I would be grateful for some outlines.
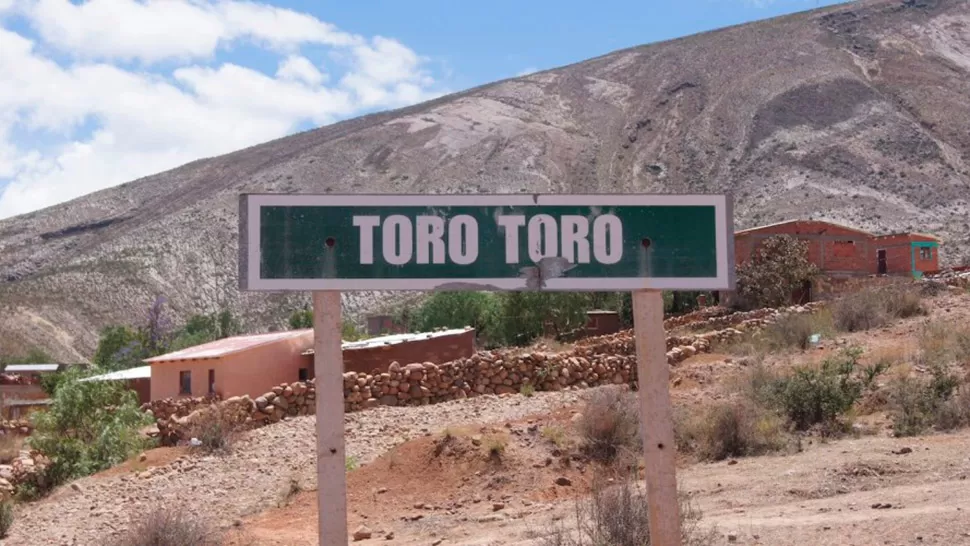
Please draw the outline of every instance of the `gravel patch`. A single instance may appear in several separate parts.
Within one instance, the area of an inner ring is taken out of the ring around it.
[[[231,454],[224,456],[187,456],[161,467],[119,476],[83,478],[61,488],[45,500],[18,507],[15,523],[7,539],[1,541],[4,546],[79,545],[103,544],[126,529],[129,522],[159,505],[180,506],[193,513],[204,514],[219,526],[228,527],[241,518],[270,508],[283,499],[291,481],[297,480],[304,489],[316,487],[315,448],[315,418],[308,415],[251,431],[236,446]],[[347,454],[362,464],[368,463],[400,443],[447,427],[515,420],[577,403],[587,392],[540,392],[531,397],[515,395],[503,397],[489,395],[420,407],[383,407],[345,415]]]

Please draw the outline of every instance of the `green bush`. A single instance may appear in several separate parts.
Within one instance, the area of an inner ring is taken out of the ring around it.
[[[13,505],[10,501],[0,502],[0,538],[7,538],[9,531],[12,526],[14,521]]]
[[[756,380],[760,383],[752,388],[755,397],[767,405],[780,408],[795,429],[804,431],[816,425],[822,425],[826,431],[839,424],[839,419],[847,413],[861,396],[864,383],[854,376],[861,350],[853,348],[842,351],[840,355],[825,360],[820,367],[798,367],[790,375],[778,377],[759,376]]]
[[[89,475],[123,462],[149,444],[140,434],[140,429],[150,424],[152,420],[140,410],[135,393],[118,382],[102,381],[80,382],[85,372],[76,369],[65,372],[65,379],[58,388],[47,410],[31,414],[34,430],[28,441],[31,448],[39,451],[52,460],[44,473],[42,488],[48,489],[74,478]]]
[[[737,267],[737,305],[743,309],[748,309],[783,306],[790,304],[792,293],[814,279],[818,274],[818,268],[807,258],[808,243],[788,235],[777,235],[764,240],[755,250],[750,258]]]
[[[461,328],[467,326],[475,328],[479,337],[486,339],[495,336],[500,325],[498,318],[501,303],[499,294],[484,292],[437,292],[430,295],[417,310],[411,320],[414,328],[419,331],[430,331],[441,327],[452,328]]]
[[[897,378],[890,386],[889,402],[890,406],[890,413],[894,434],[899,437],[919,435],[931,427],[943,431],[970,426],[970,390],[963,386],[957,377],[949,373],[941,366],[934,366],[931,370],[931,379],[921,379],[905,376]]]

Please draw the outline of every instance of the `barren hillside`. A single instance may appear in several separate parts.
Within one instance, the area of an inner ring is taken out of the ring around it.
[[[737,226],[744,227],[795,217],[825,218],[877,231],[906,229],[939,233],[946,241],[945,255],[950,261],[963,253],[970,226],[966,219],[970,164],[970,78],[970,4],[962,0],[879,0],[820,10],[621,51],[566,67],[482,87],[402,110],[359,118],[191,164],[0,223],[0,342],[8,353],[39,345],[63,360],[90,357],[101,325],[139,319],[155,294],[165,294],[181,316],[210,310],[223,301],[243,313],[250,329],[264,329],[281,320],[304,296],[238,294],[236,287],[236,206],[239,192],[362,192],[413,193],[542,192],[734,192]],[[377,301],[373,295],[347,295],[347,311],[363,310]]]

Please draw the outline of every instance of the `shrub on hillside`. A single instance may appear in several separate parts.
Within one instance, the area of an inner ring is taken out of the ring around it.
[[[219,532],[200,517],[190,513],[180,508],[166,508],[154,509],[142,512],[144,518],[139,521],[134,522],[124,534],[111,543],[112,546],[219,546],[223,543]]]
[[[193,422],[187,429],[187,435],[191,438],[196,438],[199,442],[198,448],[206,453],[223,454],[230,452],[237,436],[236,428],[237,422],[226,408],[220,404],[214,404],[198,411],[193,417]]]
[[[649,509],[646,491],[636,485],[635,480],[628,480],[618,484],[596,482],[593,486],[593,492],[589,499],[576,499],[574,529],[568,529],[563,522],[544,536],[541,545],[549,546],[650,546]],[[682,542],[685,546],[702,546],[713,544],[717,534],[713,529],[706,532],[701,531],[699,524],[701,513],[696,510],[686,495],[679,495]]]
[[[783,419],[775,413],[748,400],[741,399],[732,401],[715,403],[692,417],[681,420],[677,423],[678,447],[679,451],[696,453],[699,459],[717,461],[732,457],[753,456],[783,449],[787,443]]]
[[[840,429],[840,419],[850,411],[862,394],[864,382],[858,378],[856,372],[861,351],[852,347],[836,356],[825,360],[819,367],[804,366],[795,368],[789,375],[775,375],[761,368],[750,375],[748,392],[753,399],[767,407],[774,407],[782,411],[794,428],[803,431],[819,424],[824,432],[831,432]]]
[[[809,348],[810,338],[813,334],[820,334],[828,332],[831,328],[831,316],[827,313],[822,311],[818,313],[790,314],[782,317],[770,324],[761,332],[760,339],[762,347],[768,351],[777,351],[796,347],[803,350]]]
[[[0,538],[6,538],[14,521],[13,504],[9,501],[0,502]]]
[[[34,430],[28,441],[30,447],[41,452],[52,461],[45,471],[43,482],[46,487],[50,488],[72,479],[97,472],[124,461],[147,446],[147,440],[140,435],[140,429],[150,424],[152,420],[140,410],[135,393],[118,382],[102,381],[81,382],[84,372],[80,370],[68,370],[64,380],[58,388],[47,410],[31,414]]]
[[[924,379],[902,376],[891,383],[889,397],[890,413],[895,436],[915,436],[932,427],[943,431],[970,426],[970,389],[941,366],[933,366],[930,379]]]
[[[736,268],[738,306],[744,309],[785,306],[790,303],[792,293],[818,276],[818,268],[807,258],[808,243],[787,235],[776,235],[765,240],[756,249],[750,258]]]
[[[863,331],[883,326],[895,319],[902,319],[925,314],[926,310],[922,302],[922,296],[918,288],[911,286],[900,286],[885,288],[869,288],[839,299],[835,304],[833,310],[834,323],[839,330],[849,332]]]
[[[578,432],[582,441],[582,449],[589,457],[602,462],[614,462],[620,454],[640,453],[639,416],[638,400],[635,394],[617,387],[606,387],[594,391],[590,394],[577,425]]]

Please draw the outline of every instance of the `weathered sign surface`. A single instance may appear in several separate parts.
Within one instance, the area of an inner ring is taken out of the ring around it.
[[[558,195],[338,195],[248,194],[240,199],[240,283],[243,290],[289,291],[338,290],[518,290],[599,291],[657,289],[690,290],[729,290],[734,288],[733,229],[730,197],[723,195],[646,195],[642,194]]]

